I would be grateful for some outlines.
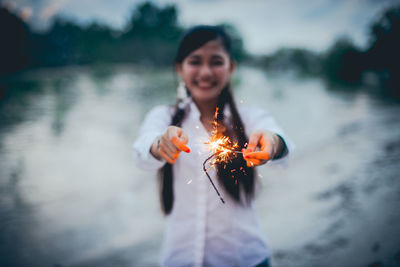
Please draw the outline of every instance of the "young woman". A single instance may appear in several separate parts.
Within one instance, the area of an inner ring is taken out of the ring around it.
[[[268,266],[269,252],[253,208],[252,202],[257,184],[254,167],[268,162],[281,163],[285,160],[291,148],[282,131],[268,112],[254,108],[237,108],[233,98],[230,80],[236,66],[232,57],[230,39],[222,28],[213,26],[197,26],[187,31],[180,42],[175,61],[175,68],[181,80],[177,103],[174,107],[164,106],[155,107],[146,117],[134,146],[135,157],[140,167],[148,169],[158,169],[160,177],[160,197],[163,210],[166,215],[166,226],[161,263],[163,266]],[[215,167],[210,169],[209,173],[225,200],[225,204],[220,201],[203,170],[203,161],[212,154],[205,144],[212,135],[214,116],[218,107],[216,121],[220,127],[218,131],[238,143],[240,148],[244,148],[243,154],[237,153],[229,163],[217,163]]]

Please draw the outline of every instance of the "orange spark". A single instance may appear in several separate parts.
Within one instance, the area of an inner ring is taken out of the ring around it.
[[[218,112],[218,107],[217,107],[214,115],[214,119],[212,123],[213,129],[212,133],[208,142],[205,143],[209,145],[209,149],[215,154],[215,159],[210,163],[213,165],[218,162],[229,162],[233,158],[234,154],[238,148],[238,144],[232,141],[228,136],[224,136],[218,129],[220,127],[217,120]]]
[[[237,151],[238,147],[238,144],[230,139],[229,136],[223,136],[223,130],[218,130],[224,127],[223,125],[219,125],[217,120],[218,114],[218,107],[217,107],[214,115],[214,119],[212,122],[213,131],[212,132],[209,141],[205,143],[208,144],[208,148],[213,152],[211,156],[206,159],[203,163],[203,169],[214,189],[222,202],[225,203],[223,199],[208,173],[206,168],[206,164],[210,159],[210,167],[214,167],[216,163],[226,163],[230,161],[234,158],[236,153],[242,153],[239,151]],[[226,164],[224,164],[224,169],[226,168]],[[234,178],[233,174],[231,178]]]

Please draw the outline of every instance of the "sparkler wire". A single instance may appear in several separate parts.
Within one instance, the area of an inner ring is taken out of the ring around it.
[[[207,176],[214,189],[222,202],[223,203],[225,203],[224,199],[223,199],[208,173],[206,168],[206,164],[209,160],[215,156],[219,156],[222,152],[227,152],[225,150],[231,151],[229,152],[234,153],[243,153],[243,152],[235,150],[233,150],[237,148],[237,144],[231,145],[231,143],[228,137],[218,138],[215,140],[216,137],[218,137],[218,120],[217,122],[218,112],[219,108],[217,106],[214,116],[214,120],[212,123],[213,128],[212,135],[210,141],[206,143],[210,145],[214,143],[218,146],[213,149],[217,150],[203,162],[203,169]],[[228,142],[229,146],[224,143]],[[224,149],[223,151],[219,148],[223,148]],[[226,160],[228,159],[224,159],[224,161]]]
[[[213,157],[217,155],[220,152],[217,152],[213,154],[204,161],[203,165],[203,169],[207,176],[213,187],[223,204],[225,204],[225,202],[212,180],[207,171],[205,166],[208,160],[209,160]]]

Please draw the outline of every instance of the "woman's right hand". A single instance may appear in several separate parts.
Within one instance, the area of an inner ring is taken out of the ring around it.
[[[164,134],[163,134],[154,141],[151,150],[152,155],[158,159],[164,158],[169,164],[174,164],[179,155],[180,152],[183,151],[190,154],[190,149],[186,145],[188,142],[188,135],[184,132],[182,128],[174,126],[169,126]]]

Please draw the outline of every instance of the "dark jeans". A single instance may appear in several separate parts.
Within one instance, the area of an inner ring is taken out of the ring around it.
[[[267,257],[266,259],[254,267],[270,267],[269,260]]]

